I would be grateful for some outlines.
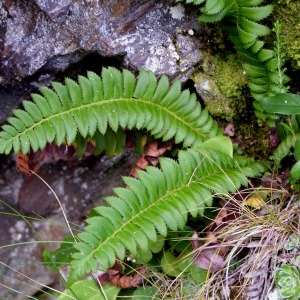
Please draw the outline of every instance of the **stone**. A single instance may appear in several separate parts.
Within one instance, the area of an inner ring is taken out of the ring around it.
[[[13,207],[13,211],[0,202],[1,216],[0,237],[0,261],[5,263],[0,265],[0,271],[2,275],[0,289],[0,295],[5,299],[28,299],[27,295],[33,296],[46,286],[58,283],[61,279],[58,273],[48,270],[42,263],[42,254],[46,247],[51,252],[59,246],[58,242],[70,234],[60,206],[47,185],[38,178],[34,176],[24,178],[24,175],[6,171],[0,178],[1,187],[5,183],[6,189],[0,189],[0,198]],[[60,201],[71,227],[76,228],[75,234],[83,228],[85,218],[96,205],[104,205],[104,196],[113,195],[113,188],[123,186],[122,175],[128,175],[138,157],[129,149],[112,158],[100,157],[92,157],[85,159],[77,159],[66,162],[62,161],[43,164],[39,174],[53,190]],[[16,190],[13,195],[13,188],[17,180]],[[13,217],[12,212],[19,215]],[[62,282],[60,289],[64,289]],[[10,289],[21,292],[20,294]],[[46,241],[44,244],[39,241]]]
[[[68,233],[67,227],[64,219],[62,215],[56,215],[51,217],[46,221],[38,221],[30,222],[35,231],[35,237],[32,233],[28,234],[29,230],[29,226],[22,220],[17,221],[13,227],[10,227],[10,230],[13,242],[20,242],[19,246],[14,246],[11,251],[7,254],[6,259],[9,267],[1,269],[3,273],[1,283],[11,288],[20,292],[20,294],[8,289],[5,290],[3,286],[0,287],[1,296],[7,299],[14,299],[19,300],[28,299],[28,295],[35,295],[38,291],[46,290],[46,286],[50,285],[54,282],[58,282],[62,281],[58,272],[54,272],[44,266],[41,262],[43,259],[43,251],[47,249],[47,251],[52,251],[59,247],[59,243],[57,241],[63,240]],[[22,244],[23,243],[26,239],[26,243]],[[43,240],[43,243],[38,242]]]

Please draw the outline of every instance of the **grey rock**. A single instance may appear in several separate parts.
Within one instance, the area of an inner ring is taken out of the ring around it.
[[[65,20],[69,12],[69,8],[72,1],[70,0],[35,0],[36,5],[42,10],[50,17],[52,21],[59,23],[63,23]]]
[[[133,151],[127,149],[123,153],[111,158],[106,157],[75,160],[67,162],[53,162],[42,165],[39,175],[47,182],[48,186],[35,176],[28,177],[9,170],[0,175],[0,198],[20,213],[27,216],[25,222],[21,216],[15,217],[11,215],[12,211],[0,202],[1,219],[0,234],[0,268],[1,276],[0,299],[16,299],[20,300],[27,299],[42,290],[47,285],[51,286],[56,283],[60,283],[60,290],[64,290],[64,285],[58,273],[49,270],[42,263],[42,254],[45,249],[52,251],[60,245],[57,241],[61,241],[64,237],[70,234],[60,206],[49,188],[50,185],[60,201],[71,227],[77,232],[83,228],[83,220],[90,212],[92,208],[98,205],[104,205],[104,196],[113,195],[113,188],[123,186],[122,175],[129,173],[137,158]],[[47,241],[42,244],[38,241]]]
[[[40,85],[49,85],[50,81],[61,80],[60,75],[73,65],[91,53],[95,53],[104,58],[94,62],[95,65],[99,64],[99,69],[106,57],[122,57],[122,67],[138,70],[143,67],[154,71],[156,75],[166,74],[172,78],[179,78],[183,81],[187,80],[195,65],[201,60],[199,39],[189,34],[192,30],[201,30],[194,12],[186,12],[181,4],[175,4],[171,1],[125,0],[120,1],[112,0],[108,1],[46,0],[30,0],[26,1],[10,0],[3,0],[0,4],[0,90],[1,98],[0,107],[8,107],[0,116],[1,123],[12,108],[17,106],[22,97],[26,97]],[[20,81],[24,89],[20,89]]]

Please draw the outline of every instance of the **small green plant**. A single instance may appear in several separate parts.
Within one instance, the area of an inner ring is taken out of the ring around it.
[[[293,233],[290,237],[290,239],[287,244],[286,244],[284,248],[287,250],[300,249],[300,236],[299,234],[295,234]]]
[[[276,95],[264,98],[261,103],[261,107],[266,111],[279,114],[290,116],[286,118],[286,122],[280,123],[279,131],[281,140],[281,142],[277,148],[274,152],[273,159],[278,167],[282,159],[290,154],[293,154],[295,160],[297,161],[291,169],[290,180],[292,183],[296,183],[300,178],[300,96],[295,94],[285,93]]]
[[[299,269],[292,265],[284,264],[276,271],[276,282],[278,289],[279,296],[285,299],[296,300],[300,299],[300,269]]]

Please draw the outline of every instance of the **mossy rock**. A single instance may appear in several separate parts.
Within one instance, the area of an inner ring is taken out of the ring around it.
[[[194,74],[193,79],[195,83],[195,88],[204,101],[206,107],[213,116],[223,118],[228,121],[232,121],[237,113],[244,105],[245,101],[245,97],[243,94],[243,89],[247,84],[247,79],[245,73],[242,68],[242,64],[237,55],[231,54],[224,59],[219,55],[212,56],[208,53],[204,53],[202,64],[201,63],[202,70]]]

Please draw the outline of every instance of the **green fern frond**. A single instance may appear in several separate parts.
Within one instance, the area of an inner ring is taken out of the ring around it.
[[[286,56],[285,51],[286,46],[283,41],[280,33],[281,29],[281,23],[277,20],[274,25],[273,31],[275,34],[276,38],[274,42],[274,58],[269,60],[266,65],[267,68],[273,76],[270,76],[270,79],[273,84],[273,89],[276,89],[275,94],[283,93],[287,93],[289,91],[289,87],[285,85],[290,79],[285,73],[287,68],[284,68],[285,60]]]
[[[287,156],[292,153],[291,149],[295,146],[296,141],[300,139],[300,133],[298,132],[299,133],[290,134],[285,137],[280,143],[274,152],[273,156],[271,157],[274,161],[276,166],[280,166],[279,165],[283,158]]]
[[[54,142],[59,145],[63,143],[71,144],[79,133],[83,138],[92,137],[99,132],[104,135],[109,127],[113,132],[117,132],[119,127],[129,129],[135,128],[139,129],[144,128],[150,132],[154,137],[166,140],[174,138],[176,143],[182,142],[185,147],[194,146],[211,137],[221,135],[221,131],[206,110],[202,110],[194,94],[190,94],[188,90],[181,91],[180,82],[176,81],[170,86],[167,76],[162,76],[158,82],[153,73],[149,71],[141,70],[137,80],[132,73],[127,70],[121,72],[114,68],[103,69],[101,78],[94,73],[89,72],[87,78],[79,75],[77,83],[70,79],[65,79],[65,85],[58,83],[52,83],[52,89],[45,87],[40,88],[41,94],[32,94],[33,102],[23,100],[23,109],[17,109],[13,111],[13,116],[7,119],[8,124],[2,127],[0,134],[0,153],[9,153],[12,149],[16,153],[21,150],[25,155],[31,148],[35,151],[44,148],[47,143]]]
[[[149,243],[155,243],[159,234],[165,236],[169,230],[183,229],[187,221],[188,213],[194,216],[203,215],[205,207],[211,206],[214,193],[221,193],[234,192],[242,185],[247,185],[247,176],[256,176],[264,170],[263,166],[243,158],[233,159],[230,155],[211,149],[206,145],[198,148],[179,152],[178,162],[168,158],[160,158],[160,169],[152,167],[147,167],[146,172],[139,171],[139,179],[124,177],[123,179],[128,188],[115,188],[116,196],[106,197],[107,207],[95,207],[93,217],[87,218],[87,224],[84,231],[78,235],[79,241],[74,245],[78,252],[74,254],[71,269],[70,281],[76,280],[89,272],[94,272],[99,268],[105,270],[114,264],[116,259],[123,260],[128,253],[135,255],[140,251],[149,252]]]
[[[80,157],[84,155],[89,142],[94,146],[93,155],[99,155],[105,151],[105,154],[107,157],[114,156],[121,153],[125,149],[126,135],[123,129],[118,129],[115,133],[109,126],[106,131],[104,135],[97,130],[91,138],[87,139],[80,135],[77,135],[74,142],[76,150],[77,157]]]
[[[202,13],[199,19],[202,22],[222,22],[223,27],[228,34],[230,39],[233,43],[237,52],[245,62],[244,69],[249,79],[248,84],[251,94],[255,100],[254,105],[257,117],[268,124],[273,126],[276,119],[278,118],[276,114],[267,113],[260,108],[260,101],[265,97],[280,93],[286,92],[287,88],[285,86],[289,79],[284,73],[286,69],[282,68],[284,61],[284,46],[279,34],[280,26],[278,22],[275,23],[273,31],[276,33],[276,41],[274,45],[274,50],[264,49],[264,42],[258,39],[270,34],[270,29],[259,22],[266,18],[272,13],[273,5],[262,5],[263,0],[224,0],[220,1],[214,0],[206,0],[205,5],[200,9]]]

